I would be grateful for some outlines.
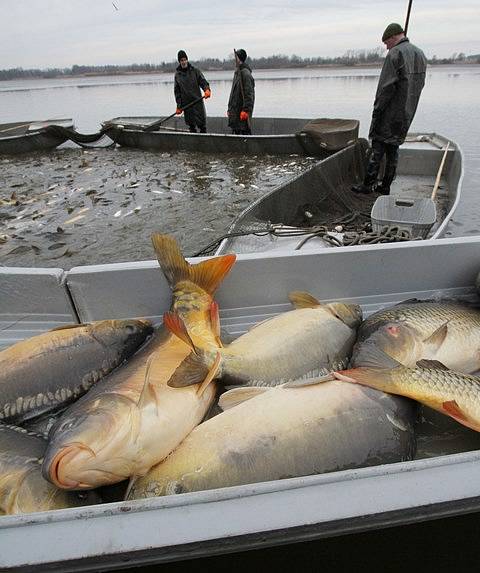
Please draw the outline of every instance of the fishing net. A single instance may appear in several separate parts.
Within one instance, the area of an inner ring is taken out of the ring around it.
[[[310,121],[302,128],[301,132],[306,134],[319,146],[329,151],[336,151],[344,148],[354,143],[358,138],[359,124],[359,120],[340,119],[318,118]]]
[[[284,247],[300,249],[320,240],[324,246],[340,246],[412,240],[410,233],[395,226],[386,226],[377,231],[372,231],[371,220],[372,207],[379,195],[375,193],[364,195],[351,192],[351,186],[363,180],[369,153],[368,143],[361,138],[357,143],[318,163],[306,172],[275,189],[245,211],[231,227],[228,232],[197,252],[194,256],[213,254],[222,244],[222,252],[259,252]]]

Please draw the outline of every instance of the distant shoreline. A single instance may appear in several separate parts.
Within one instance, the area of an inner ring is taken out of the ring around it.
[[[89,72],[76,74],[62,75],[57,75],[46,77],[40,75],[36,76],[9,78],[11,79],[0,79],[0,82],[4,82],[18,80],[50,80],[54,79],[58,80],[74,78],[91,77],[131,76],[148,75],[171,75],[175,71],[124,71],[99,72]],[[319,69],[345,70],[362,69],[381,69],[382,63],[364,64],[349,65],[331,64],[324,64],[300,66],[288,67],[253,68],[254,71],[298,70]],[[466,68],[480,68],[480,63],[466,63],[462,64],[456,63],[435,64],[429,63],[429,69],[435,68],[454,67],[459,69]],[[224,72],[233,71],[233,65],[231,69],[225,69],[202,67],[202,71],[207,72]]]

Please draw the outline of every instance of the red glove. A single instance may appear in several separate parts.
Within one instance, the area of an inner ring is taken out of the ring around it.
[[[211,90],[208,88],[207,88],[204,93],[204,98],[207,99],[211,97]]]
[[[183,113],[183,110],[182,109],[177,107],[176,112],[175,111],[176,115],[179,115]]]
[[[248,112],[244,111],[241,111],[240,114],[239,119],[240,117],[240,121],[248,121],[249,117],[249,116]]]

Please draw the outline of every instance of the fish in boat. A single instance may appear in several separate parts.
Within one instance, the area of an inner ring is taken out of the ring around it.
[[[68,409],[51,430],[49,444],[43,465],[43,475],[58,487],[66,489],[86,489],[115,483],[144,474],[173,450],[205,416],[215,397],[216,389],[213,383],[201,396],[194,387],[177,390],[167,386],[167,380],[190,352],[190,347],[161,327],[156,331],[150,342],[141,349],[126,366],[114,372]],[[154,234],[152,240],[159,263],[173,291],[172,309],[179,314],[188,326],[195,341],[206,340],[217,345],[219,339],[218,324],[212,324],[212,309],[215,305],[212,295],[235,262],[235,255],[225,255],[190,265],[184,258],[175,240],[167,235]]]
[[[226,410],[196,427],[171,455],[135,482],[127,499],[144,498],[189,492],[317,474],[412,459],[415,451],[415,436],[414,431],[415,409],[411,401],[385,394],[368,388],[330,381],[298,388],[274,387],[243,387],[228,391],[220,397],[220,405]]]
[[[17,424],[62,407],[78,398],[102,378],[130,357],[153,331],[152,325],[146,320],[124,319],[126,320],[106,320],[57,328],[17,343],[0,352],[0,421]]]
[[[362,350],[356,357],[356,367],[339,372],[333,374],[339,380],[359,384],[385,392],[411,398],[433,409],[451,417],[460,423],[476,431],[480,431],[480,378],[451,370],[437,360],[420,360],[414,368],[405,367],[396,360],[384,352],[375,342],[374,336],[368,342],[363,345]]]
[[[194,350],[170,379],[169,385],[177,388],[201,382],[206,379],[219,378],[227,385],[265,386],[282,384],[304,377],[310,378],[315,375],[342,368],[334,365],[347,364],[356,338],[356,330],[362,320],[362,312],[359,305],[334,302],[323,304],[310,294],[303,292],[293,292],[288,296],[296,309],[281,314],[260,323],[225,347],[199,347],[189,341],[188,330],[175,315],[166,312],[164,322],[171,330],[188,343]]]
[[[41,437],[24,429],[9,425],[0,424],[0,514],[10,515],[89,505],[100,503],[101,499],[96,492],[69,492],[58,489],[42,477],[41,464],[47,442]]]
[[[425,301],[409,300],[379,311],[369,316],[360,326],[354,356],[359,345],[380,328],[391,323],[401,323],[410,329],[401,331],[401,337],[405,343],[409,331],[409,342],[412,351],[409,363],[404,363],[400,357],[396,357],[398,361],[407,366],[414,366],[419,358],[434,359],[441,362],[450,369],[469,374],[475,372],[480,369],[480,309],[474,305],[449,300],[445,301]],[[394,326],[389,335],[393,338],[400,333]],[[389,336],[385,330],[384,335]]]

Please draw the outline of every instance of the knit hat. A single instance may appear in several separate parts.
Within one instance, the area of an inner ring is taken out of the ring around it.
[[[184,58],[188,60],[188,58],[186,52],[184,50],[180,50],[179,52],[178,50],[177,58],[180,63],[180,60]]]
[[[382,36],[382,42],[384,42],[391,37],[400,34],[404,32],[404,31],[401,25],[397,23],[392,23],[387,26]]]
[[[238,49],[240,50],[236,50],[236,54],[242,63],[247,59],[247,54],[245,50],[243,49]]]

